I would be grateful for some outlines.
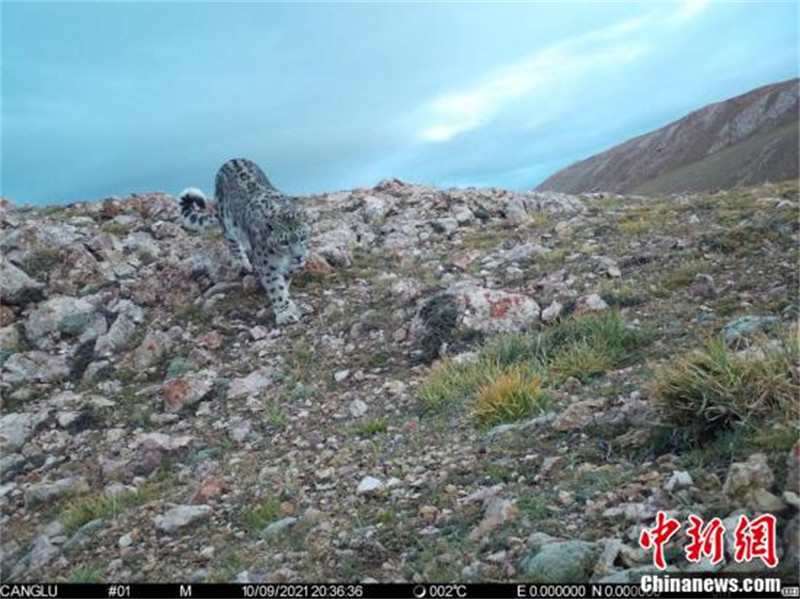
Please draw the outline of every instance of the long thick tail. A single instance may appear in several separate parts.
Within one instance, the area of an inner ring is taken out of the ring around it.
[[[205,196],[202,191],[196,188],[188,188],[181,192],[179,199],[181,207],[182,224],[185,228],[198,231],[204,231],[215,227],[219,224],[216,214],[208,210],[209,207]]]

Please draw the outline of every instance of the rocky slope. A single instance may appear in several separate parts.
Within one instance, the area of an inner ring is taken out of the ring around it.
[[[639,136],[559,171],[537,186],[537,190],[552,190],[569,193],[602,191],[619,193],[652,194],[724,189],[798,177],[798,153],[800,81],[792,80],[762,87],[725,101],[709,105],[655,131]]]
[[[373,187],[306,199],[314,224],[314,258],[293,284],[293,293],[308,313],[301,324],[277,329],[256,280],[231,271],[219,233],[193,234],[180,228],[175,198],[160,193],[36,210],[2,203],[0,339],[3,363],[0,426],[1,569],[3,580],[137,581],[480,580],[632,580],[652,567],[651,557],[635,541],[660,508],[683,520],[690,513],[726,518],[766,510],[777,513],[781,573],[796,577],[798,524],[797,429],[792,409],[770,407],[770,427],[731,429],[699,445],[676,435],[652,382],[654,370],[723,333],[731,344],[759,327],[788,331],[797,317],[798,185],[770,185],[732,193],[664,197],[654,201],[620,196],[509,192],[496,189],[436,189],[389,180]],[[476,420],[471,392],[436,410],[442,372],[463,373],[447,384],[459,387],[489,348],[513,362],[517,344],[562,337],[585,322],[609,322],[637,347],[615,361],[589,365],[582,345],[557,355],[530,386],[550,399],[531,413],[499,424]],[[728,553],[719,566],[687,564],[676,543],[668,554],[671,570],[764,570],[760,563],[736,564]]]

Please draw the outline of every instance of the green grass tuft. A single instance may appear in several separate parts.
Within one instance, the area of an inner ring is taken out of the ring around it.
[[[68,533],[72,533],[88,522],[100,518],[113,517],[128,508],[140,505],[150,500],[152,495],[148,489],[138,489],[133,491],[125,492],[115,495],[101,494],[76,498],[70,502],[59,518]]]
[[[649,388],[664,410],[666,422],[670,425],[688,431],[696,441],[701,442],[729,428],[735,422],[756,426],[766,420],[783,421],[795,410],[797,398],[800,394],[800,374],[797,369],[800,356],[800,345],[796,336],[764,344],[749,354],[738,354],[727,347],[722,340],[713,340],[703,348],[685,356],[681,356],[657,370]]]

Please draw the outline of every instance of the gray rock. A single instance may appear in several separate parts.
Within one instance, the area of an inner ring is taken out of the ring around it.
[[[670,492],[683,488],[687,488],[692,486],[693,482],[692,478],[688,472],[684,471],[674,471],[663,488]]]
[[[527,575],[532,582],[585,582],[589,580],[601,552],[597,544],[576,540],[569,540],[545,544],[539,551],[525,558],[520,565],[522,572]]]
[[[117,305],[118,315],[106,333],[98,337],[94,350],[98,356],[109,356],[121,350],[127,349],[135,338],[138,327],[144,321],[145,311],[140,307],[128,300],[120,300]]]
[[[31,302],[39,301],[44,298],[44,284],[29,277],[24,271],[17,267],[7,260],[4,260],[0,267],[0,296],[5,304],[24,305]]]
[[[762,453],[757,453],[748,457],[747,462],[735,462],[730,465],[722,491],[725,496],[735,505],[754,507],[753,502],[762,503],[765,499],[762,492],[768,492],[774,481],[774,475],[768,464],[766,455]]]
[[[18,383],[35,381],[42,382],[53,382],[65,379],[69,376],[70,372],[66,356],[49,354],[42,351],[35,350],[27,352],[14,354],[7,359],[3,365],[4,372],[3,379],[10,383]]]
[[[367,404],[363,400],[358,399],[351,401],[348,407],[350,413],[353,417],[357,418],[363,416],[367,412],[368,408]]]
[[[23,471],[28,465],[28,461],[25,457],[18,453],[10,453],[0,457],[0,482],[3,483],[14,478],[19,473]]]
[[[12,452],[22,447],[25,443],[42,424],[48,419],[48,412],[39,412],[37,413],[11,413],[3,415],[0,419],[0,452],[4,454]]]
[[[241,378],[236,378],[231,381],[228,388],[227,395],[228,399],[244,396],[249,396],[254,395],[274,384],[272,376],[272,370],[268,368],[263,368],[254,371],[245,377]]]
[[[277,521],[270,524],[261,531],[262,538],[268,538],[279,534],[285,531],[299,521],[298,518],[289,516],[290,517],[285,517]]]
[[[18,328],[14,325],[10,325],[5,327],[0,328],[0,349],[10,353],[18,350],[20,346],[20,336]]]
[[[10,578],[15,580],[24,574],[30,576],[34,575],[36,571],[54,559],[61,554],[61,550],[51,542],[47,535],[40,535],[34,539],[30,552],[19,561],[12,570]]]
[[[602,311],[608,309],[608,305],[597,293],[593,293],[579,299],[578,304],[580,309],[587,311]]]
[[[542,321],[546,323],[550,323],[558,318],[564,306],[559,302],[554,300],[549,307],[542,311],[541,316]]]
[[[171,533],[181,528],[183,528],[199,520],[207,518],[210,516],[212,508],[208,505],[179,505],[164,513],[166,514],[156,516],[154,521],[157,528],[167,533]]]
[[[69,494],[76,493],[86,492],[90,489],[85,478],[81,477],[67,477],[50,483],[40,483],[31,485],[24,493],[24,498],[26,507],[32,507],[43,503],[47,503]]]
[[[94,318],[96,310],[93,304],[83,299],[66,296],[56,296],[42,303],[30,314],[25,326],[28,338],[35,342],[47,335],[58,332],[80,335],[95,324]]]
[[[171,335],[165,332],[158,330],[153,330],[148,332],[140,345],[132,352],[131,359],[131,363],[134,368],[138,370],[145,369],[157,363],[165,355],[171,350],[174,345],[174,341]]]
[[[733,320],[727,323],[722,330],[722,334],[725,341],[729,346],[735,346],[745,342],[751,338],[753,334],[767,330],[775,326],[779,323],[779,319],[774,316],[768,316],[748,315]]]
[[[381,480],[371,476],[365,476],[359,483],[357,487],[356,493],[360,495],[369,495],[377,493],[383,488],[384,484]]]

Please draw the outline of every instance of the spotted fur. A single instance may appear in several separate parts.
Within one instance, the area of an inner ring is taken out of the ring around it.
[[[298,208],[294,200],[278,190],[271,184],[262,170],[252,161],[245,159],[234,159],[225,163],[217,173],[215,187],[216,212],[212,212],[203,193],[195,188],[188,188],[181,193],[180,202],[183,225],[189,229],[204,230],[221,225],[234,263],[247,272],[255,271],[268,295],[279,325],[297,322],[301,315],[301,310],[288,294],[291,276],[303,267],[308,257],[310,227],[303,211]]]

